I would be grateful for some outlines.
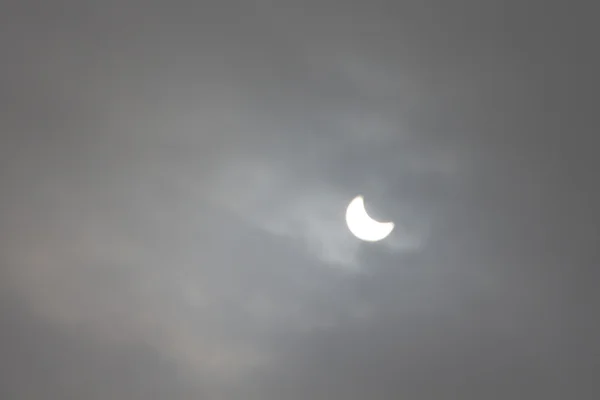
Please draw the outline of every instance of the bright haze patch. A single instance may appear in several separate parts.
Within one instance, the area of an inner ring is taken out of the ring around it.
[[[259,161],[245,160],[241,157],[218,169],[211,182],[211,192],[209,196],[214,206],[220,208],[249,225],[304,253],[314,261],[317,266],[349,272],[356,272],[369,268],[361,260],[362,255],[360,244],[352,235],[345,224],[343,212],[351,189],[324,181],[320,176],[313,177],[305,172],[302,179],[297,178],[296,166],[288,161],[294,157],[290,155],[286,164],[264,158]],[[426,236],[425,228],[408,224],[396,227],[397,234],[385,241],[383,247],[395,254],[409,254],[419,251]],[[390,208],[400,215],[409,214],[410,210],[403,210],[404,205],[400,203]],[[347,145],[353,145],[351,140]]]
[[[363,196],[358,196],[349,203],[346,212],[346,222],[348,227],[352,234],[363,241],[376,242],[385,239],[394,229],[394,222],[380,222],[375,220],[369,216],[365,208],[364,200]]]

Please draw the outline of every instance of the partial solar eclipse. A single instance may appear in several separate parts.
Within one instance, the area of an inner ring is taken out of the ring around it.
[[[346,211],[346,223],[351,233],[359,239],[364,241],[373,242],[379,241],[386,238],[391,233],[394,228],[394,222],[380,222],[370,217],[365,208],[363,196],[357,196],[349,204]]]

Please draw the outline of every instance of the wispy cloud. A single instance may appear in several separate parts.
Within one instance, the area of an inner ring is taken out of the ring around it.
[[[230,164],[215,176],[215,185],[212,190],[214,202],[234,213],[240,218],[269,233],[289,239],[291,243],[300,246],[322,264],[345,269],[349,271],[360,269],[360,249],[364,244],[350,234],[345,224],[345,208],[356,193],[342,187],[323,183],[303,184],[292,178],[292,174],[277,166],[255,161],[242,162],[238,161]],[[408,252],[417,250],[422,246],[423,232],[410,232],[399,222],[392,236],[381,243],[393,251]],[[286,178],[286,171],[291,176]]]

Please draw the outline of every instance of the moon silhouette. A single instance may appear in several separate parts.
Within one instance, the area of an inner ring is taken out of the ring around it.
[[[385,238],[391,233],[394,228],[394,222],[382,222],[375,220],[369,216],[365,208],[363,196],[357,196],[349,204],[346,211],[346,223],[351,233],[359,239],[370,242],[374,242],[379,241]]]

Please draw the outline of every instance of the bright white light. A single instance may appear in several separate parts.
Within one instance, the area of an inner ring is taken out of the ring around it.
[[[346,219],[347,225],[351,233],[358,238],[364,241],[374,242],[379,241],[385,238],[391,233],[394,228],[394,222],[380,222],[371,218],[366,211],[364,204],[364,199],[362,196],[358,196],[350,202],[347,208],[346,215]]]

